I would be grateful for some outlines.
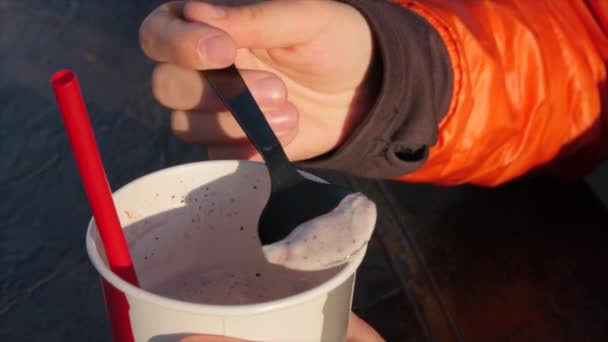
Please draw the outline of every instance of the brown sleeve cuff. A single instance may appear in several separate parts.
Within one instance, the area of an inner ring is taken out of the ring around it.
[[[423,164],[428,155],[428,148],[436,143],[439,122],[447,112],[451,100],[453,75],[447,49],[435,29],[423,18],[411,11],[387,0],[342,0],[358,9],[366,18],[374,34],[376,47],[377,72],[382,74],[381,85],[376,101],[357,127],[339,148],[323,156],[298,163],[305,167],[334,169],[362,177],[379,178],[393,178],[412,172]]]

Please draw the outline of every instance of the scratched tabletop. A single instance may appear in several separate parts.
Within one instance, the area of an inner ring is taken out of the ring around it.
[[[85,226],[91,215],[48,80],[55,69],[74,68],[80,79],[111,185],[114,190],[139,176],[167,167],[205,159],[205,147],[181,144],[171,135],[167,111],[153,100],[149,84],[153,64],[139,52],[137,37],[140,21],[162,0],[0,0],[0,342],[110,341],[98,276],[89,262],[84,247]],[[379,220],[369,251],[358,273],[353,309],[390,341],[608,341],[608,212],[584,184],[563,184],[544,178],[523,180],[494,189],[483,189],[467,186],[447,188],[354,178],[326,171],[314,171],[321,176],[367,193],[379,205]]]

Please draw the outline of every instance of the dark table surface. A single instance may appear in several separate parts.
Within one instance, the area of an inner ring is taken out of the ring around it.
[[[67,66],[78,73],[113,190],[146,173],[177,164],[206,159],[203,147],[182,145],[170,134],[167,111],[153,101],[148,82],[153,65],[138,51],[137,31],[142,18],[162,1],[0,0],[0,215],[0,341],[110,341],[98,278],[86,256],[83,237],[90,213],[48,81],[53,71]],[[524,180],[492,190],[465,186],[449,188],[350,178],[329,172],[317,172],[323,177],[361,189],[378,202],[380,210],[379,222],[367,256],[359,272],[353,309],[378,329],[390,341],[608,341],[608,250],[608,212],[583,183],[566,185],[547,179]]]

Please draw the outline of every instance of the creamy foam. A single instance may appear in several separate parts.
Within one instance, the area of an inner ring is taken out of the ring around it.
[[[333,211],[297,226],[284,240],[263,247],[265,258],[271,263],[278,264],[291,269],[307,271],[324,269],[338,265],[347,261],[350,256],[365,246],[371,237],[376,222],[377,212],[375,204],[362,193],[353,193],[345,197]]]

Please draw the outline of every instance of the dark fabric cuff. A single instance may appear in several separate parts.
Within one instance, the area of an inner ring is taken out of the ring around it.
[[[360,177],[379,178],[393,178],[412,172],[423,164],[428,155],[428,148],[436,143],[439,123],[448,110],[452,96],[453,74],[447,50],[438,33],[424,18],[409,10],[386,0],[342,0],[358,9],[368,21],[374,35],[377,55],[373,72],[381,73],[380,90],[372,107],[355,129],[339,148],[323,156],[298,163],[307,168],[326,168],[346,172]]]

